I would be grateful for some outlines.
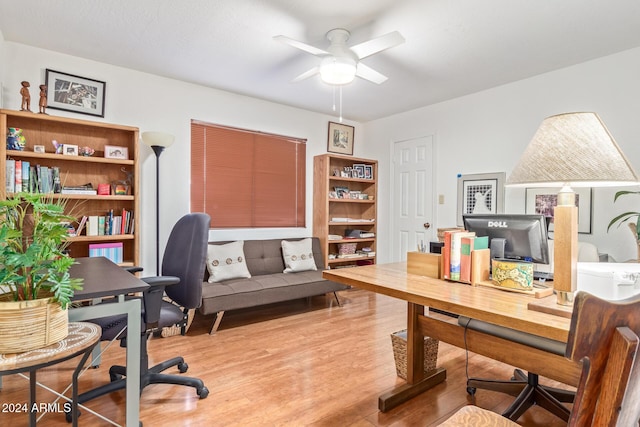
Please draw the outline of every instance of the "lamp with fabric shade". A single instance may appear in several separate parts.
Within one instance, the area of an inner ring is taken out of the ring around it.
[[[160,262],[159,239],[159,190],[159,158],[164,149],[172,145],[175,139],[173,135],[167,133],[154,131],[150,131],[148,132],[143,132],[141,136],[144,144],[148,146],[153,150],[156,157],[156,275],[160,276]]]
[[[571,306],[576,288],[577,274],[577,256],[578,212],[575,203],[575,194],[570,187],[596,187],[638,185],[638,177],[631,165],[597,114],[592,112],[577,112],[556,115],[546,118],[542,123],[506,182],[505,186],[520,187],[561,187],[554,212],[554,288],[557,294],[558,304]]]

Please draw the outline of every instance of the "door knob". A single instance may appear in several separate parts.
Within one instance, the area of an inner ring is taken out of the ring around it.
[[[429,229],[431,225],[430,223],[424,223],[423,225],[425,229]]]

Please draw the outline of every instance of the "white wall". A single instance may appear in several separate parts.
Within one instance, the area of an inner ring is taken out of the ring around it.
[[[456,174],[506,171],[508,175],[544,117],[570,111],[594,111],[599,114],[636,169],[640,172],[640,144],[636,144],[640,131],[640,48],[614,55],[471,95],[363,124],[347,123],[356,126],[354,156],[379,159],[379,242],[377,250],[380,263],[390,260],[389,200],[390,154],[391,142],[433,134],[436,141],[436,193],[445,195],[445,203],[438,206],[435,227],[454,226],[456,207]],[[177,142],[161,156],[161,244],[162,248],[173,222],[189,210],[189,128],[191,119],[307,138],[307,227],[303,229],[232,230],[211,232],[211,239],[259,238],[308,236],[312,234],[312,156],[326,152],[327,122],[337,118],[208,88],[10,42],[4,42],[0,35],[0,77],[3,108],[18,109],[20,104],[20,80],[30,80],[32,88],[43,82],[46,68],[106,81],[105,121],[139,127],[141,131],[156,130],[174,133]],[[609,253],[618,260],[635,258],[636,250],[629,231],[625,227],[606,234],[606,225],[615,213],[638,209],[633,197],[612,205],[614,189],[594,189],[593,235],[580,235],[580,239],[597,244],[601,252]],[[155,159],[150,149],[141,145],[142,223],[142,265],[153,272],[155,253]],[[524,190],[506,189],[506,212],[524,212]],[[82,115],[51,110],[50,114],[90,119]]]
[[[391,142],[435,134],[436,146],[436,194],[444,195],[446,203],[437,206],[436,227],[455,226],[457,180],[456,175],[505,171],[508,175],[543,119],[553,114],[577,111],[593,111],[598,113],[638,173],[640,173],[640,81],[640,48],[617,54],[467,96],[364,124],[366,156],[379,159],[379,198],[380,202],[390,200],[389,180],[391,169],[390,158]],[[610,219],[617,214],[628,210],[639,211],[640,197],[620,200],[613,206],[613,199],[616,189],[595,188],[593,194],[592,235],[579,234],[579,239],[596,244],[601,252],[610,254],[618,261],[636,258],[636,249],[630,231],[625,227],[606,233],[606,227]],[[391,259],[391,248],[383,242],[390,242],[390,209],[383,203],[379,203],[378,247],[379,261],[384,262]],[[525,213],[524,189],[505,189],[506,213]]]
[[[106,82],[105,122],[136,126],[141,132],[149,130],[169,132],[176,136],[176,142],[160,156],[161,167],[160,230],[161,252],[170,230],[175,221],[189,210],[190,119],[195,119],[220,124],[303,138],[307,138],[307,195],[306,228],[211,231],[210,240],[292,237],[312,236],[313,156],[326,152],[328,121],[336,121],[335,117],[328,116],[183,82],[67,55],[0,40],[0,60],[3,48],[9,61],[1,60],[0,75],[4,93],[4,108],[19,109],[21,100],[19,92],[21,80],[30,81],[33,95],[33,88],[44,82],[47,68]],[[141,249],[142,266],[150,271],[155,271],[155,156],[149,148],[141,144],[141,213],[142,236]],[[48,109],[49,114],[93,120],[94,117]],[[356,126],[355,147],[362,146],[358,141],[362,134],[358,129],[359,123],[347,123]]]

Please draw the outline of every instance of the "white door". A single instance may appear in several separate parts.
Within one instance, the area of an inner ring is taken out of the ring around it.
[[[393,146],[392,198],[393,202],[391,209],[392,228],[391,233],[393,246],[391,253],[392,261],[405,261],[407,251],[416,251],[419,245],[424,245],[429,252],[429,242],[436,240],[434,200],[434,158],[433,135],[420,138],[395,142]]]

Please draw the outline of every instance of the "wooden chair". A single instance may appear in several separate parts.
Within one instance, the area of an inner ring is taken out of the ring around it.
[[[640,418],[640,360],[639,354],[640,316],[640,296],[614,302],[603,300],[584,292],[578,292],[575,299],[568,341],[565,355],[572,360],[582,363],[582,371],[568,423],[570,427],[599,426],[638,426]],[[498,414],[475,406],[465,406],[440,425],[445,427],[466,426],[519,426]]]

